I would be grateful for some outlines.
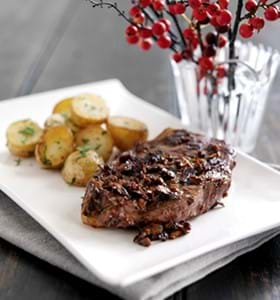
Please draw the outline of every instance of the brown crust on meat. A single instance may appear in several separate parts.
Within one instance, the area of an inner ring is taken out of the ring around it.
[[[117,227],[121,228],[138,227],[140,231],[135,240],[142,245],[148,246],[151,240],[160,239],[158,240],[172,239],[188,232],[187,220],[204,213],[217,205],[221,199],[226,195],[231,183],[231,172],[235,164],[234,151],[223,142],[215,139],[210,139],[202,135],[191,133],[182,129],[177,130],[168,128],[152,141],[139,144],[131,150],[119,154],[95,176],[88,183],[82,206],[82,222],[95,227]],[[157,234],[149,234],[152,228],[160,228],[163,230]]]

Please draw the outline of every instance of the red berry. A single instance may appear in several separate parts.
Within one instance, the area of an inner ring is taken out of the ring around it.
[[[228,24],[230,24],[232,19],[232,15],[230,11],[225,9],[223,10],[222,10],[218,13],[217,17],[217,21],[220,26],[230,25]]]
[[[270,21],[274,21],[279,18],[278,17],[279,14],[278,9],[274,6],[270,6],[265,9],[264,15],[266,19],[266,20]]]
[[[179,62],[183,59],[183,55],[181,53],[175,52],[172,56],[173,60],[178,63]]]
[[[247,0],[245,4],[245,9],[250,12],[254,12],[257,8],[257,2],[254,0]]]
[[[195,9],[200,7],[202,4],[202,0],[189,0],[189,4],[191,8]]]
[[[126,39],[128,44],[137,44],[139,40],[139,37],[136,35],[132,35],[134,36],[127,36]]]
[[[133,21],[137,24],[143,24],[145,20],[145,17],[144,13],[140,12],[140,13],[135,15],[133,19]]]
[[[164,1],[162,0],[154,0],[152,4],[154,9],[154,10],[159,11],[163,10],[164,8]]]
[[[220,10],[220,6],[216,3],[212,3],[208,5],[207,10],[208,14],[212,16],[215,16]]]
[[[185,38],[185,39],[189,39],[189,40],[193,39],[196,35],[195,31],[193,30],[195,29],[190,28],[186,28],[183,32],[183,34]]]
[[[126,29],[125,33],[126,33],[127,36],[132,36],[137,34],[138,33],[138,29],[137,27],[133,25],[129,25]]]
[[[172,44],[172,42],[171,38],[167,35],[162,35],[158,38],[157,42],[158,46],[163,49],[169,48]]]
[[[208,45],[204,50],[204,56],[210,57],[214,57],[216,55],[216,51],[213,45]]]
[[[224,66],[220,65],[219,65],[216,70],[217,70],[217,77],[220,78],[224,78],[226,75],[226,70]]]
[[[252,18],[249,20],[250,24],[254,27],[253,28],[259,31],[260,30],[265,26],[265,22],[263,18],[256,16]]]
[[[168,7],[169,12],[174,15],[176,14],[176,4],[169,4]]]
[[[141,8],[140,10],[139,6],[135,5],[136,6],[132,6],[129,11],[129,15],[132,17],[133,17],[139,14],[140,12],[141,14]]]
[[[152,29],[152,33],[155,35],[159,36],[163,34],[165,32],[166,32],[167,29],[165,24],[164,23],[160,21],[157,21],[153,24]]]
[[[152,34],[152,29],[149,27],[142,27],[144,28],[140,28],[139,31],[139,36],[143,38],[148,38],[152,37],[153,33]]]
[[[179,2],[175,4],[175,10],[176,14],[180,14],[179,15],[184,13],[186,9],[185,4],[180,2]]]
[[[151,5],[152,4],[152,0],[139,0],[139,5],[141,5],[143,7],[147,7]]]
[[[208,18],[208,16],[206,10],[202,5],[201,7],[194,9],[192,14],[195,19],[199,21],[202,21]]]
[[[199,41],[197,37],[195,36],[191,41],[191,47],[193,50],[196,49],[199,43]]]
[[[191,48],[187,47],[189,48],[186,48],[183,52],[183,58],[188,59],[192,58],[192,56],[193,52]]]
[[[141,40],[139,44],[139,46],[142,50],[146,51],[150,50],[153,44],[152,40],[150,39],[144,39],[146,40]]]
[[[200,58],[198,62],[201,69],[206,71],[211,70],[215,69],[214,68],[213,58],[212,60],[212,58],[203,56],[203,57]]]
[[[227,9],[229,5],[229,0],[218,0],[218,3],[222,9]]]
[[[164,18],[159,19],[159,21],[163,23],[164,23],[166,27],[166,31],[169,31],[171,27],[171,23],[168,19]]]
[[[217,23],[217,18],[218,17],[214,16],[210,19],[210,24],[215,27],[219,26],[218,21]]]
[[[210,23],[210,20],[207,12],[206,11],[207,15],[207,16],[204,20],[200,21],[201,26],[202,25],[205,25]]]
[[[205,38],[208,45],[215,45],[217,42],[217,35],[215,33],[211,32],[207,33],[207,34]]]
[[[217,32],[220,33],[227,33],[229,31],[230,27],[231,26],[227,25],[225,26],[220,26],[216,27]]]
[[[220,48],[221,48],[225,47],[228,41],[226,37],[222,35],[219,35],[218,40],[217,46]]]
[[[250,24],[244,23],[240,26],[239,31],[240,35],[244,38],[249,38],[253,36],[253,28]]]

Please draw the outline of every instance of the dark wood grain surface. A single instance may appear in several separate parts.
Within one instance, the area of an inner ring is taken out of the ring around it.
[[[155,50],[144,54],[137,49],[126,45],[123,38],[124,23],[110,11],[93,10],[84,1],[74,0],[28,0],[24,1],[16,0],[1,1],[0,16],[0,99],[109,78],[119,78],[133,93],[166,110],[176,114],[176,107],[174,100],[174,89],[167,52]],[[172,300],[199,299],[280,299],[280,237],[277,237],[256,250],[240,257],[230,264],[172,296]],[[91,285],[41,261],[0,239],[0,299],[104,299],[118,299],[104,290]],[[279,121],[280,111],[280,75],[278,75],[271,94],[257,147],[253,154],[260,159],[269,162],[280,163],[280,125]],[[280,27],[276,25],[261,33],[256,40],[280,49],[279,31]],[[0,200],[8,198],[0,193]],[[125,4],[129,1],[118,1]]]

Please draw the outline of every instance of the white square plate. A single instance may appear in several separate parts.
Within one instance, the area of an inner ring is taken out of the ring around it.
[[[18,167],[15,162],[15,158],[10,155],[5,145],[5,131],[10,122],[20,119],[31,118],[43,125],[44,121],[51,112],[53,105],[62,98],[78,94],[82,92],[93,92],[103,96],[111,109],[111,113],[136,117],[146,122],[150,129],[150,139],[167,127],[183,127],[179,120],[167,113],[149,104],[129,93],[119,81],[115,80],[101,82],[57,90],[7,101],[0,101],[0,188],[44,227],[92,272],[102,280],[110,284],[124,286],[150,276],[205,253],[245,238],[271,229],[280,225],[279,213],[280,209],[280,177],[278,173],[246,155],[239,153],[233,179],[233,184],[229,195],[225,200],[225,208],[213,210],[204,215],[192,220],[192,229],[191,233],[181,238],[163,243],[159,242],[146,249],[132,242],[135,232],[120,230],[96,229],[82,224],[80,218],[80,211],[81,199],[85,189],[68,186],[63,180],[58,172],[42,170],[33,159],[25,159]]]

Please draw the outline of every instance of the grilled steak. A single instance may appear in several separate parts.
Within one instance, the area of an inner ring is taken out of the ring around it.
[[[82,219],[84,223],[96,227],[113,227],[124,228],[135,227],[140,230],[134,241],[145,246],[149,246],[152,240],[161,240],[172,239],[187,233],[191,229],[187,220],[206,212],[220,203],[221,198],[226,196],[231,183],[231,172],[235,165],[234,151],[222,141],[215,139],[210,139],[202,135],[191,133],[182,129],[176,130],[168,128],[152,141],[138,144],[133,149],[120,154],[102,168],[100,172],[89,181],[82,205]]]

